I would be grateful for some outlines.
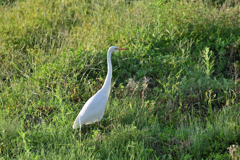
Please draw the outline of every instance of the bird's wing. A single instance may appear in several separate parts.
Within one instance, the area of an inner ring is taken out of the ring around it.
[[[107,95],[100,91],[99,91],[86,102],[76,119],[74,123],[75,125],[75,127],[73,125],[73,128],[76,128],[78,126],[84,124],[88,124],[101,120],[102,117],[105,110],[106,102],[107,104],[108,97]],[[79,124],[76,126],[76,123],[81,123]]]

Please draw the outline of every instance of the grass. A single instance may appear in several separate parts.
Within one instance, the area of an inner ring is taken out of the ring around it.
[[[120,1],[73,1],[46,1],[38,0],[34,1],[24,0],[7,1],[1,0],[0,5],[0,68],[0,159],[7,159],[234,159],[238,159],[240,154],[238,146],[240,141],[239,132],[239,61],[240,35],[239,22],[239,6],[237,1],[180,1]],[[112,55],[113,72],[112,89],[101,124],[100,130],[97,130],[97,124],[82,126],[82,138],[79,137],[79,131],[72,129],[73,122],[81,108],[88,99],[101,88],[107,73],[106,50],[112,45],[128,47],[129,51],[119,52]]]

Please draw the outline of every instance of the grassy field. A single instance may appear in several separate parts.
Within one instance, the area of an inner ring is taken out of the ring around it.
[[[204,1],[158,0],[141,1],[135,0],[111,0],[107,1],[97,0],[57,0],[53,1],[35,0],[0,0],[0,131],[0,159],[131,159],[185,159],[240,159],[240,151],[238,147],[240,141],[240,86],[239,82],[240,64],[240,4],[233,0],[208,0]],[[81,137],[78,130],[73,130],[72,125],[81,108],[87,100],[101,88],[107,73],[107,60],[106,53],[108,48],[113,45],[121,47],[129,47],[128,51],[118,52],[112,55],[113,73],[111,93],[99,131],[96,124],[82,126]]]

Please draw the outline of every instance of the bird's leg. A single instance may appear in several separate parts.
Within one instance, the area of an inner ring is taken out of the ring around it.
[[[80,138],[81,136],[81,125],[79,130],[80,134]]]

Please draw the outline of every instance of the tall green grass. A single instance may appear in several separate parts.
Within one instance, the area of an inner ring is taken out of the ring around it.
[[[2,159],[229,159],[233,156],[237,159],[239,151],[234,151],[234,155],[227,149],[232,145],[238,145],[239,141],[239,108],[239,83],[238,85],[240,32],[239,25],[239,5],[232,1],[150,1],[102,1],[98,0],[86,1],[44,1],[40,0],[32,1],[0,1],[0,65],[1,69],[0,76],[0,155]],[[102,87],[107,71],[106,50],[112,45],[128,47],[130,51],[118,52],[112,55],[113,73],[112,89],[100,129],[97,131],[97,124],[83,126],[81,136],[78,130],[72,130],[72,124],[80,109],[88,99]]]

